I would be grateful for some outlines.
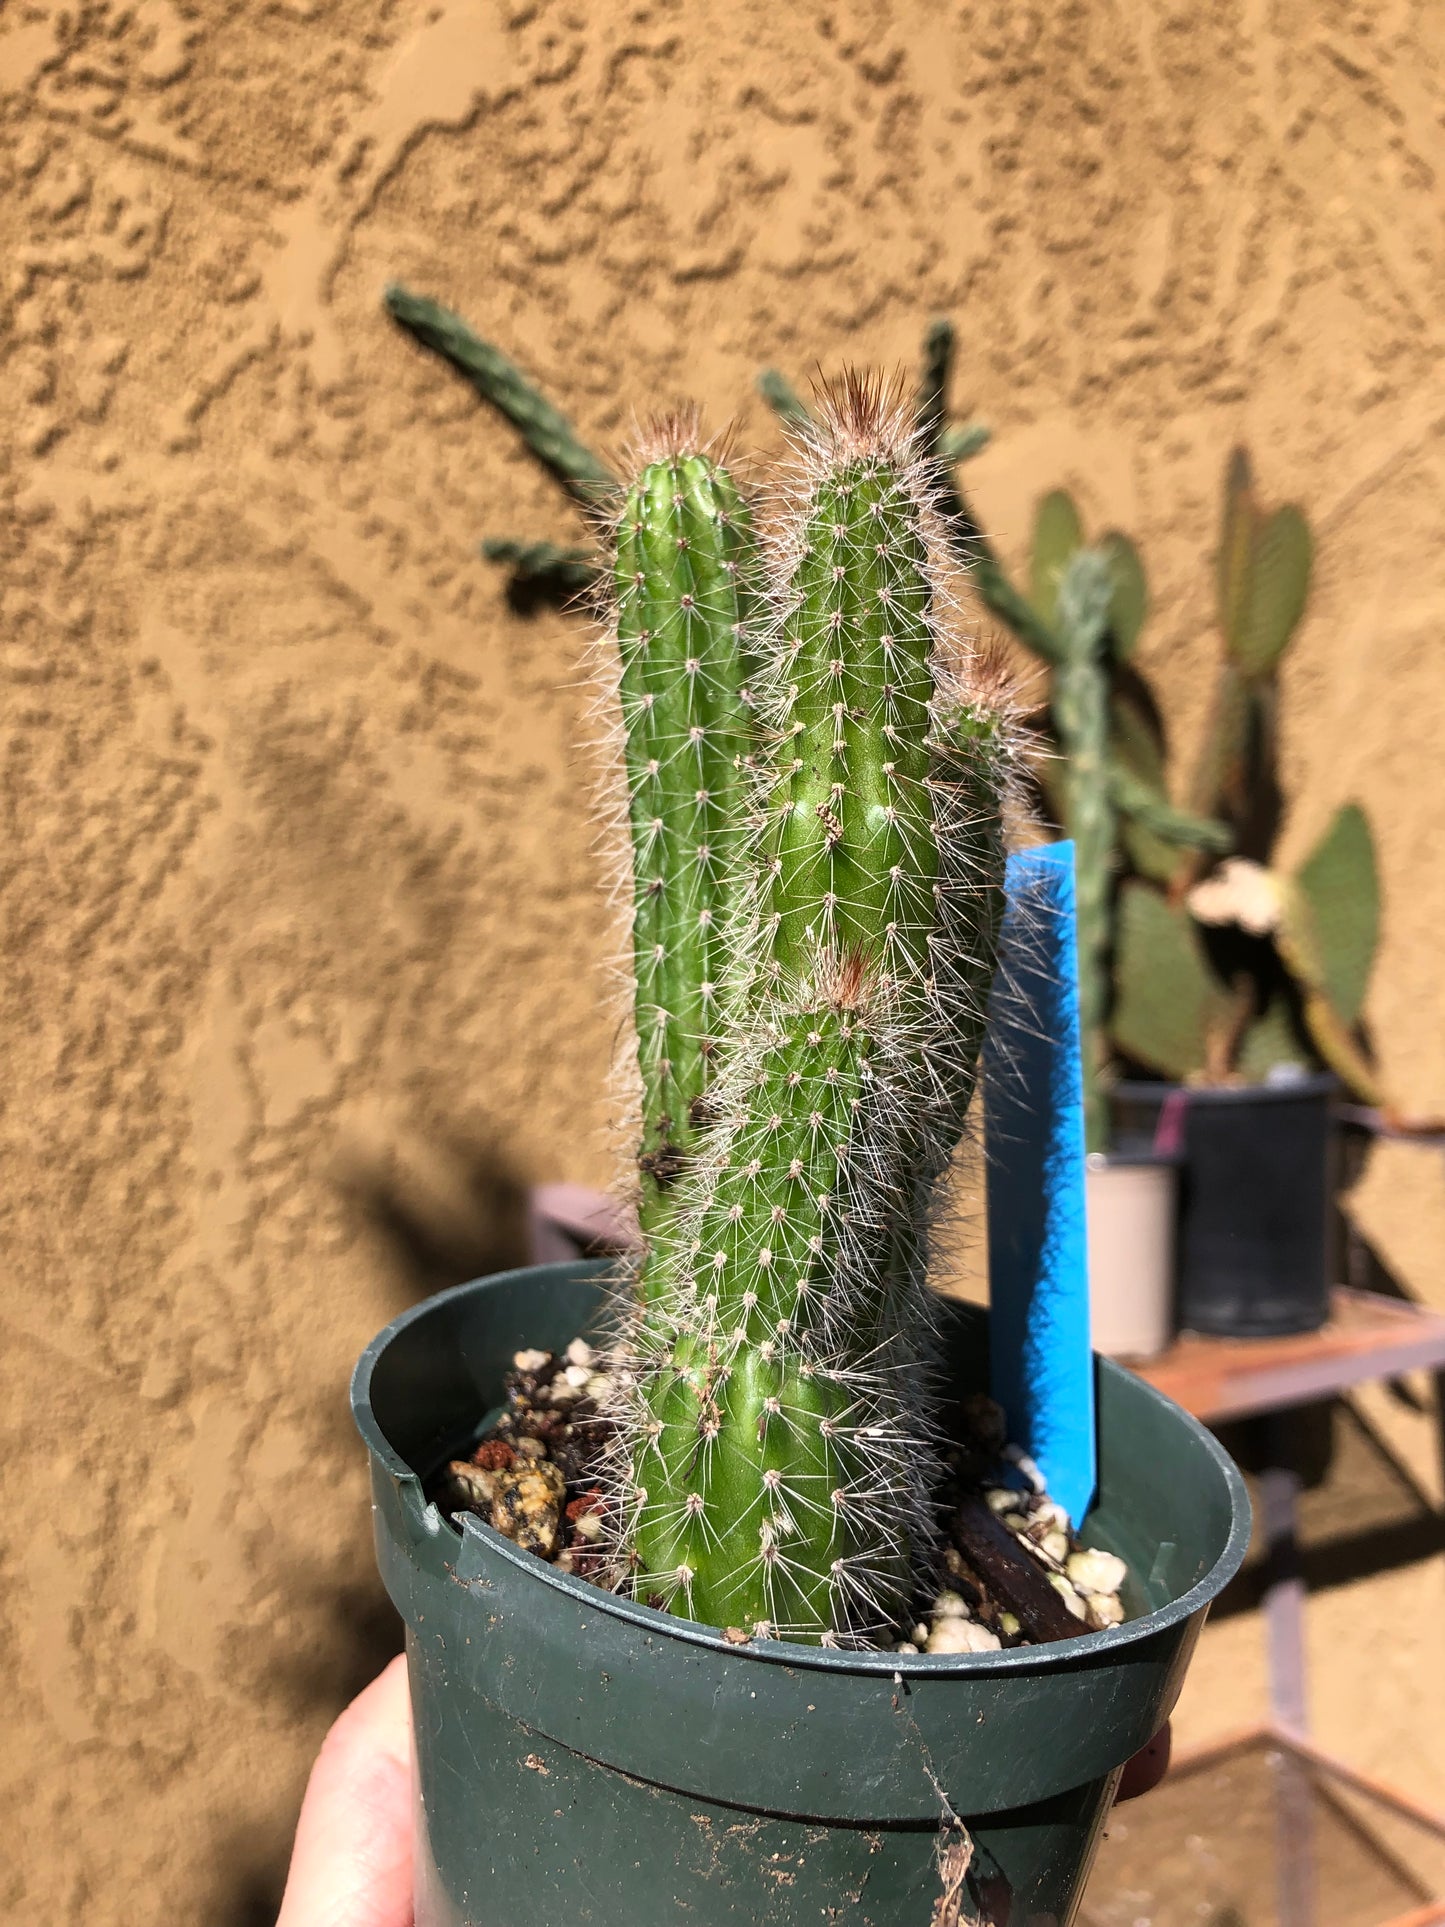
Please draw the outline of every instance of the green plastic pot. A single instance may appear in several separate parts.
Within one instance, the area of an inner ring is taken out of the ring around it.
[[[1100,1495],[1083,1537],[1126,1558],[1136,1591],[1125,1626],[1042,1647],[975,1655],[856,1654],[769,1642],[737,1647],[715,1632],[602,1592],[535,1559],[469,1516],[460,1532],[424,1500],[423,1481],[502,1400],[504,1374],[519,1347],[560,1348],[601,1319],[606,1263],[570,1263],[499,1274],[439,1295],[396,1320],[363,1353],[352,1384],[353,1411],[371,1457],[376,1540],[383,1581],[405,1623],[417,1760],[416,1927],[785,1927],[804,1922],[866,1927],[929,1927],[947,1860],[959,1908],[939,1920],[1066,1924],[1075,1912],[1121,1767],[1168,1719],[1210,1601],[1238,1568],[1248,1539],[1249,1505],[1235,1467],[1204,1428],[1122,1368],[1099,1361]],[[985,1313],[959,1304],[947,1312],[948,1374],[960,1393],[977,1388],[986,1358]]]

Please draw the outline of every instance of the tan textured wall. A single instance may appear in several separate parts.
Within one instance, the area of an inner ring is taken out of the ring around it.
[[[1322,536],[1317,596],[1284,680],[1291,846],[1306,842],[1347,794],[1366,802],[1382,837],[1388,933],[1368,1012],[1391,1077],[1414,1104],[1445,1101],[1445,866],[1429,856],[1442,800],[1445,447],[1439,212],[1445,23],[1429,0],[1053,0],[575,4],[4,0],[0,7],[0,370],[5,824],[0,849],[4,968],[0,1591],[9,1713],[0,1794],[0,1906],[45,1926],[262,1922],[306,1758],[328,1716],[386,1645],[343,1386],[359,1343],[409,1297],[508,1253],[520,1180],[599,1176],[600,1080],[611,1028],[590,966],[599,912],[578,790],[576,640],[564,619],[514,617],[472,547],[482,531],[571,533],[570,513],[464,388],[394,335],[377,304],[392,274],[445,298],[520,351],[593,436],[618,430],[636,402],[694,390],[718,416],[739,403],[758,364],[910,359],[928,313],[953,310],[966,341],[959,402],[999,430],[974,484],[990,524],[1015,556],[1032,494],[1058,480],[1139,536],[1159,594],[1145,654],[1185,748],[1199,725],[1210,639],[1207,554],[1224,451],[1243,434],[1271,491],[1304,499]],[[1445,1802],[1445,1751],[1418,1681],[1439,1669],[1440,1561],[1330,1593],[1317,1612],[1326,1736]],[[1437,1157],[1394,1151],[1368,1179],[1367,1213],[1409,1286],[1439,1296],[1445,1177]],[[1255,1622],[1235,1619],[1206,1647],[1187,1729],[1246,1718],[1257,1682]],[[1342,1630],[1345,1612],[1411,1616],[1366,1682]],[[1380,1420],[1427,1479],[1429,1422],[1390,1405]]]

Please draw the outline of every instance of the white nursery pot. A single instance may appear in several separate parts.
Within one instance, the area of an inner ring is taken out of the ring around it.
[[[1164,1158],[1111,1156],[1095,1153],[1087,1160],[1086,1197],[1092,1343],[1096,1351],[1112,1357],[1151,1358],[1166,1349],[1174,1334],[1176,1200],[1178,1173],[1176,1165]]]

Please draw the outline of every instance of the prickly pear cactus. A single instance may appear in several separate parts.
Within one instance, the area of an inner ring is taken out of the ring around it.
[[[644,1237],[651,1240],[668,1220],[681,1176],[706,1124],[706,1102],[738,947],[739,898],[752,801],[751,655],[760,584],[751,515],[727,469],[700,447],[696,420],[686,417],[663,422],[644,439],[639,471],[616,522],[614,575],[623,749],[632,858],[632,937],[638,1053],[643,1088],[640,1214]]]
[[[1354,803],[1340,807],[1323,837],[1293,877],[1281,881],[1281,917],[1275,944],[1299,995],[1305,1028],[1319,1057],[1361,1102],[1378,1106],[1387,1102],[1383,1085],[1355,1035],[1378,943],[1380,906],[1379,885],[1372,833],[1363,811]]]
[[[1190,806],[1198,812],[1223,813],[1233,826],[1237,848],[1247,857],[1266,862],[1278,825],[1279,797],[1274,767],[1275,681],[1279,665],[1303,614],[1308,597],[1313,555],[1312,537],[1304,514],[1291,503],[1266,511],[1258,501],[1251,465],[1244,449],[1233,450],[1226,473],[1216,575],[1218,621],[1224,644],[1207,730],[1190,790]],[[1198,856],[1185,856],[1177,868],[1172,894],[1180,902],[1202,868]]]
[[[1184,1080],[1200,1075],[1216,1051],[1215,1041],[1231,1022],[1230,997],[1211,968],[1197,928],[1186,910],[1171,906],[1163,896],[1142,882],[1130,881],[1121,892],[1113,1034],[1118,1045],[1131,1059],[1173,1079]]]
[[[827,1644],[867,1642],[897,1617],[927,1528],[928,1477],[934,1458],[919,1268],[899,1260],[899,1232],[918,1228],[917,1171],[939,1129],[935,1094],[948,1085],[951,1125],[964,1102],[998,921],[999,876],[948,845],[965,817],[979,848],[1000,849],[999,794],[984,774],[998,761],[980,712],[946,753],[934,746],[936,719],[969,713],[969,695],[954,688],[927,487],[909,432],[872,386],[856,380],[825,397],[784,528],[776,647],[767,686],[775,774],[758,842],[754,974],[715,1098],[724,1116],[700,1158],[688,1206],[653,1254],[665,1280],[644,1317],[628,1374],[633,1398],[621,1441],[621,1494],[636,1591],[703,1622]],[[968,1044],[939,999],[966,1000]],[[973,955],[937,971],[952,933]]]

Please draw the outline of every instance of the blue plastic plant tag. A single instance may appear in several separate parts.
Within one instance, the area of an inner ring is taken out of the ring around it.
[[[1091,1356],[1085,1199],[1085,1149],[1073,843],[1062,842],[1021,851],[1007,859],[1005,912],[984,1050],[984,1079],[990,1274],[991,1386],[1007,1417],[1009,1440],[1033,1460],[1050,1494],[1078,1525],[1093,1498],[1097,1480],[1093,1361]]]

